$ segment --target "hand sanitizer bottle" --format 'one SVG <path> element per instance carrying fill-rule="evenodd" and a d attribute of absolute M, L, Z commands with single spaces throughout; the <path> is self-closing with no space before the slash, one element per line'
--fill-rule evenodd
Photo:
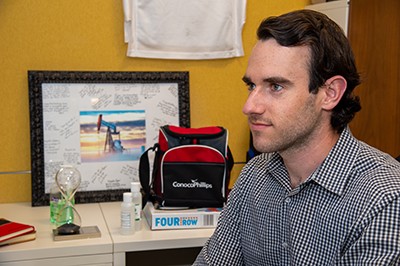
<path fill-rule="evenodd" d="M 141 229 L 141 224 L 142 214 L 141 216 L 142 210 L 142 195 L 140 191 L 140 189 L 141 187 L 139 182 L 132 182 L 131 185 L 132 201 L 135 214 L 135 229 L 136 231 L 140 231 Z"/>
<path fill-rule="evenodd" d="M 124 192 L 126 193 L 123 193 L 123 201 L 121 205 L 121 224 L 120 233 L 123 235 L 129 235 L 134 233 L 135 232 L 133 204 L 132 201 L 132 193 L 128 192 Z"/>

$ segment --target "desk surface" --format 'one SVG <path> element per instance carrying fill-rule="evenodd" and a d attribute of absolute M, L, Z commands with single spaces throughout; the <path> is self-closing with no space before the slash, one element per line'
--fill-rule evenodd
<path fill-rule="evenodd" d="M 106 224 L 103 218 L 99 204 L 77 204 L 76 208 L 82 219 L 82 226 L 86 226 L 97 225 L 101 232 L 101 237 L 97 238 L 76 240 L 58 241 L 53 241 L 52 230 L 54 228 L 49 219 L 49 206 L 37 207 L 32 207 L 29 201 L 24 203 L 20 203 L 0 204 L 0 217 L 10 220 L 35 226 L 37 232 L 36 236 L 36 240 L 10 245 L 0 247 L 0 262 L 30 260 L 38 259 L 65 258 L 70 258 L 71 256 L 100 255 L 109 254 L 111 259 L 113 251 L 113 243 Z"/>
<path fill-rule="evenodd" d="M 120 223 L 120 202 L 109 202 L 105 203 L 100 203 L 101 208 L 114 244 L 114 252 L 126 252 L 150 250 L 170 249 L 175 248 L 202 247 L 215 230 L 213 229 L 195 229 L 161 230 L 154 231 L 150 230 L 149 226 L 145 218 L 142 219 L 141 230 L 136 232 L 132 235 L 125 236 L 119 233 Z"/>
<path fill-rule="evenodd" d="M 84 204 L 79 204 L 75 206 L 82 219 L 82 226 L 90 226 L 97 225 L 102 233 L 100 238 L 59 241 L 54 241 L 52 235 L 53 226 L 49 220 L 49 206 L 37 207 L 31 207 L 31 202 L 19 203 L 0 204 L 0 217 L 17 222 L 34 225 L 37 232 L 37 240 L 0 247 L 0 265 L 6 265 L 17 262 L 21 265 L 77 265 L 84 262 L 86 257 L 92 264 L 95 259 L 107 266 L 114 261 L 114 265 L 125 265 L 125 253 L 129 252 L 198 247 L 203 246 L 215 229 L 157 230 L 151 231 L 146 219 L 142 219 L 141 230 L 127 236 L 120 234 L 120 214 L 121 202 L 115 202 Z M 31 264 L 33 260 L 37 260 L 35 264 Z"/>

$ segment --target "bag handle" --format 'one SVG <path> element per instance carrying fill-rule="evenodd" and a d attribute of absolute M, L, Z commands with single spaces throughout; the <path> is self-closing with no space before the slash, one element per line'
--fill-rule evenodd
<path fill-rule="evenodd" d="M 170 125 L 166 125 L 161 127 L 165 132 L 172 136 L 179 138 L 211 138 L 219 136 L 225 134 L 226 130 L 225 128 L 219 126 L 215 126 L 196 128 L 189 128 L 181 127 Z"/>
<path fill-rule="evenodd" d="M 140 182 L 143 190 L 142 203 L 143 201 L 142 207 L 144 207 L 149 199 L 150 197 L 151 189 L 151 185 L 153 182 L 153 178 L 150 183 L 150 165 L 148 155 L 149 150 L 150 151 L 154 151 L 157 155 L 157 151 L 159 148 L 159 144 L 157 143 L 153 145 L 155 146 L 149 148 L 141 155 L 139 163 L 139 176 Z M 155 158 L 155 163 L 157 159 L 158 158 Z"/>
<path fill-rule="evenodd" d="M 227 147 L 227 163 L 229 174 L 232 170 L 234 165 L 234 160 L 233 155 L 229 147 L 229 144 Z"/>
<path fill-rule="evenodd" d="M 225 194 L 226 196 L 225 201 L 227 198 L 230 190 L 229 188 L 229 184 L 231 177 L 231 172 L 233 168 L 234 164 L 234 160 L 233 155 L 230 149 L 229 144 L 227 147 L 227 163 L 226 174 L 227 178 L 226 183 L 227 181 L 226 187 L 226 189 Z"/>

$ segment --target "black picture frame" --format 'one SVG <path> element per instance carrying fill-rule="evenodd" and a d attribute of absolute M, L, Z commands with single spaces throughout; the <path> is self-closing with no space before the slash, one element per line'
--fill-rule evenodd
<path fill-rule="evenodd" d="M 52 97 L 56 98 L 60 96 L 59 89 L 62 86 L 71 92 L 76 93 L 74 88 L 82 86 L 95 88 L 98 87 L 115 88 L 111 94 L 114 99 L 119 95 L 115 92 L 120 86 L 134 88 L 140 87 L 142 92 L 146 92 L 148 88 L 158 88 L 155 90 L 150 90 L 152 95 L 148 96 L 161 98 L 167 93 L 165 86 L 169 87 L 176 95 L 171 98 L 171 102 L 167 102 L 168 108 L 176 105 L 178 110 L 171 119 L 178 120 L 179 126 L 186 127 L 190 127 L 189 76 L 189 72 L 125 72 L 103 71 L 52 71 L 30 70 L 28 74 L 29 100 L 30 124 L 31 156 L 32 202 L 32 206 L 43 206 L 49 204 L 49 182 L 46 182 L 46 170 L 49 163 L 45 161 L 46 153 L 44 137 L 54 133 L 48 133 L 46 128 L 49 121 L 44 121 L 44 116 L 49 112 L 47 100 Z M 98 202 L 121 201 L 123 192 L 130 191 L 128 187 L 120 188 L 116 187 L 115 189 L 110 189 L 88 190 L 78 191 L 75 195 L 75 203 L 89 203 Z M 158 128 L 163 122 L 168 124 L 169 114 L 165 114 L 165 120 L 155 121 L 151 121 L 153 127 L 151 131 L 156 130 L 157 132 L 152 132 L 153 136 L 158 133 Z M 64 94 L 63 105 L 67 105 L 69 110 L 74 109 L 76 99 L 69 99 L 68 94 Z M 156 112 L 158 110 L 153 110 L 157 105 L 151 104 L 151 106 L 142 107 L 146 113 Z M 146 145 L 152 146 L 152 142 L 156 141 L 154 137 Z M 44 104 L 43 93 L 46 98 L 46 106 L 44 109 Z M 139 95 L 145 99 L 149 98 L 147 96 Z M 146 135 L 150 132 L 145 128 Z M 56 95 L 51 95 L 54 90 Z M 47 88 L 44 93 L 43 87 Z M 165 104 L 163 99 L 161 104 Z M 71 101 L 71 107 L 68 105 Z M 144 122 L 147 123 L 147 117 Z"/>

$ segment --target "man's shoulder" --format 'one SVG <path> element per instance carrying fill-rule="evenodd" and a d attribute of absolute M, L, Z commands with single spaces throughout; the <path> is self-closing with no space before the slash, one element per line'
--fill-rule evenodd
<path fill-rule="evenodd" d="M 390 155 L 379 150 L 364 143 L 361 143 L 359 155 L 354 169 L 358 182 L 364 183 L 374 194 L 381 194 L 379 195 L 387 194 L 400 196 L 400 163 Z"/>
<path fill-rule="evenodd" d="M 400 162 L 388 154 L 382 151 L 363 142 L 360 142 L 360 147 L 356 165 L 359 171 L 369 173 L 367 172 L 379 173 L 383 173 L 387 172 L 388 174 L 393 173 L 400 173 Z"/>

